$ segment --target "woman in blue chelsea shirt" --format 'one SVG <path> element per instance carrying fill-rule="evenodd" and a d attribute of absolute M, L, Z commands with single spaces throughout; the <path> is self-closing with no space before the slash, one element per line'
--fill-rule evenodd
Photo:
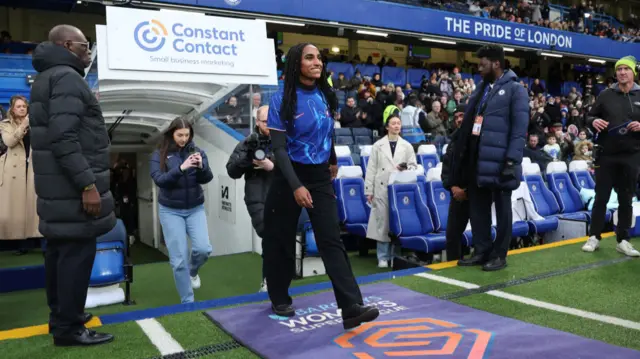
<path fill-rule="evenodd" d="M 212 249 L 209 239 L 204 203 L 204 194 L 201 185 L 209 183 L 213 178 L 206 154 L 193 143 L 194 132 L 192 126 L 186 119 L 179 117 L 173 121 L 163 136 L 158 149 L 153 153 L 150 165 L 152 179 L 160 189 L 158 198 L 159 206 L 159 216 L 178 292 L 182 303 L 189 303 L 194 301 L 193 289 L 200 288 L 201 282 L 197 272 L 208 259 Z M 187 234 L 191 240 L 191 252 L 189 257 L 187 238 Z"/>
<path fill-rule="evenodd" d="M 338 306 L 342 311 L 344 329 L 349 329 L 377 318 L 379 311 L 374 307 L 364 306 L 361 293 L 352 271 L 345 248 L 341 240 L 336 200 L 332 183 L 337 171 L 337 160 L 333 146 L 334 121 L 332 117 L 337 107 L 337 100 L 328 83 L 327 74 L 318 49 L 312 44 L 298 44 L 290 49 L 287 56 L 284 89 L 272 97 L 269 109 L 268 122 L 276 164 L 273 181 L 266 199 L 264 214 L 265 229 L 263 250 L 268 290 L 274 314 L 291 317 L 296 314 L 288 290 L 294 275 L 296 228 L 302 207 L 306 208 L 310 218 L 318 248 L 328 275 L 331 279 Z"/>

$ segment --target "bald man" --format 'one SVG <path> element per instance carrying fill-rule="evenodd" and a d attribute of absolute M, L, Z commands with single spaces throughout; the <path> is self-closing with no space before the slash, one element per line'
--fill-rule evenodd
<path fill-rule="evenodd" d="M 113 340 L 113 336 L 87 330 L 84 324 L 91 318 L 84 311 L 90 277 L 96 252 L 96 238 L 107 233 L 115 226 L 114 201 L 110 191 L 110 166 L 109 147 L 110 141 L 99 104 L 84 78 L 85 70 L 91 63 L 90 45 L 82 32 L 77 28 L 67 25 L 59 25 L 50 30 L 49 40 L 38 45 L 32 56 L 32 63 L 38 74 L 31 90 L 30 118 L 32 157 L 38 212 L 40 218 L 39 229 L 46 240 L 45 264 L 47 301 L 50 308 L 49 328 L 56 346 L 82 346 L 100 344 Z"/>
<path fill-rule="evenodd" d="M 272 178 L 272 171 L 274 167 L 274 160 L 270 145 L 269 130 L 267 126 L 268 106 L 262 106 L 257 110 L 256 125 L 253 133 L 237 145 L 230 157 L 226 166 L 228 175 L 234 179 L 240 179 L 244 174 L 245 182 L 245 195 L 244 200 L 252 220 L 252 224 L 258 236 L 262 237 L 264 229 L 264 205 L 268 191 Z M 265 148 L 266 158 L 263 160 L 257 160 L 254 156 L 255 151 L 251 147 L 251 143 L 258 144 L 258 147 Z M 266 291 L 266 284 L 263 266 L 263 279 L 260 291 Z"/>

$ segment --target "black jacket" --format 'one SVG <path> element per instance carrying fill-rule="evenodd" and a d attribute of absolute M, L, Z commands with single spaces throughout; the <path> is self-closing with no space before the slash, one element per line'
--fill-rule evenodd
<path fill-rule="evenodd" d="M 602 119 L 609 122 L 609 130 L 630 121 L 640 121 L 640 86 L 634 84 L 630 92 L 626 94 L 620 91 L 617 83 L 601 92 L 587 117 L 587 126 L 595 133 L 597 133 L 593 126 L 593 121 L 598 118 Z M 621 154 L 638 154 L 640 151 L 640 133 L 636 132 L 617 135 L 611 135 L 607 129 L 599 134 L 596 143 L 602 146 L 602 156 L 615 156 Z"/>
<path fill-rule="evenodd" d="M 273 175 L 273 171 L 268 172 L 261 169 L 255 169 L 252 160 L 250 150 L 247 144 L 248 137 L 237 145 L 230 157 L 226 165 L 228 175 L 234 179 L 238 179 L 245 175 L 245 193 L 244 200 L 251 218 L 252 224 L 258 236 L 262 237 L 264 233 L 264 205 Z M 261 140 L 267 140 L 269 136 L 260 135 Z M 268 158 L 274 162 L 273 154 L 269 153 Z"/>
<path fill-rule="evenodd" d="M 33 54 L 32 63 L 38 74 L 32 87 L 30 109 L 31 143 L 33 154 L 33 168 L 35 176 L 35 188 L 37 196 L 37 209 L 40 219 L 39 230 L 46 239 L 70 239 L 95 238 L 110 231 L 115 225 L 114 200 L 110 191 L 110 163 L 109 150 L 110 142 L 100 106 L 84 78 L 84 66 L 78 58 L 64 48 L 45 41 L 37 46 Z M 94 183 L 101 196 L 101 213 L 96 217 L 89 216 L 83 209 L 82 198 L 83 188 Z"/>

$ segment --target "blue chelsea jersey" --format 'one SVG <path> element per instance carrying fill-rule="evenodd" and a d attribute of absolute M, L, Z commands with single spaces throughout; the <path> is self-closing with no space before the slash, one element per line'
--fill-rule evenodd
<path fill-rule="evenodd" d="M 328 162 L 330 157 L 334 127 L 334 121 L 330 114 L 322 92 L 317 88 L 309 90 L 298 87 L 296 91 L 297 95 L 297 109 L 293 121 L 293 128 L 290 132 L 282 122 L 280 115 L 280 108 L 282 103 L 283 91 L 281 90 L 272 97 L 270 103 L 267 125 L 269 129 L 277 131 L 286 131 L 288 152 L 291 161 L 304 164 L 319 164 Z"/>

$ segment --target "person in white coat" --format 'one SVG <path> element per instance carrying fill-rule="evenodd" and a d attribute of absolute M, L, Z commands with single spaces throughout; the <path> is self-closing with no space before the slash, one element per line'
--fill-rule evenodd
<path fill-rule="evenodd" d="M 368 202 L 372 205 L 366 237 L 377 241 L 378 268 L 388 268 L 392 259 L 399 248 L 392 244 L 388 234 L 389 230 L 389 207 L 387 191 L 390 176 L 392 172 L 399 171 L 416 167 L 416 155 L 411 144 L 400 137 L 402 123 L 399 115 L 391 115 L 386 123 L 387 135 L 379 140 L 373 145 L 365 177 L 365 192 Z"/>

